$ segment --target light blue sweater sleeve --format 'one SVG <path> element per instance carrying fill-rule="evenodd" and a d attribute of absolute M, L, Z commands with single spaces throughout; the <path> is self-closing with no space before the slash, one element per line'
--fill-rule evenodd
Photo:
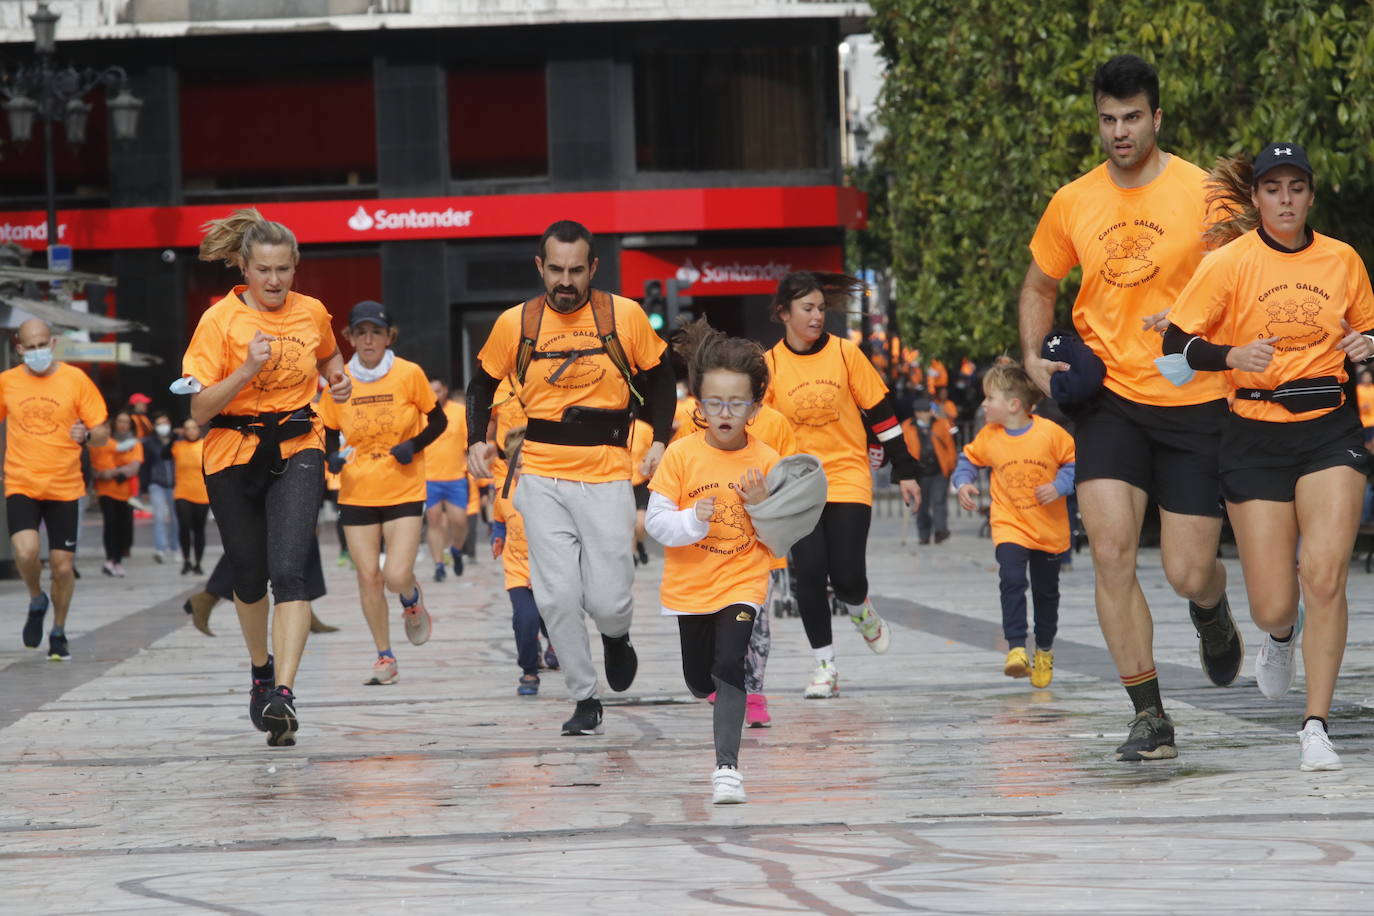
<path fill-rule="evenodd" d="M 951 484 L 956 489 L 968 483 L 975 483 L 977 479 L 977 468 L 961 449 L 957 462 L 956 467 L 951 477 Z"/>
<path fill-rule="evenodd" d="M 1075 462 L 1068 462 L 1060 467 L 1053 482 L 1054 486 L 1061 497 L 1068 496 L 1075 488 Z"/>

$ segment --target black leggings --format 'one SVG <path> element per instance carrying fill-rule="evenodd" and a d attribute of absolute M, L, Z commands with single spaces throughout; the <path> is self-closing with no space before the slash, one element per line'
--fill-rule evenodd
<path fill-rule="evenodd" d="M 315 548 L 315 527 L 323 489 L 323 451 L 308 448 L 287 459 L 281 475 L 272 474 L 266 486 L 251 487 L 246 464 L 233 466 L 207 476 L 206 485 L 225 551 L 233 570 L 234 591 L 239 600 L 251 604 L 265 597 L 270 579 L 275 603 L 310 600 L 306 571 L 310 551 Z"/>
<path fill-rule="evenodd" d="M 866 571 L 866 547 L 872 508 L 865 504 L 828 502 L 815 529 L 793 546 L 791 555 L 798 609 L 811 647 L 818 650 L 833 643 L 831 610 L 827 597 L 827 579 L 838 600 L 850 605 L 862 604 L 868 594 Z"/>
<path fill-rule="evenodd" d="M 706 614 L 685 614 L 678 617 L 684 679 L 691 692 L 698 698 L 705 697 L 716 690 L 713 677 L 742 691 L 744 687 L 744 662 L 753 630 L 755 610 L 747 604 L 733 604 L 717 612 Z"/>
<path fill-rule="evenodd" d="M 133 511 L 128 501 L 102 495 L 99 500 L 103 518 L 103 543 L 107 561 L 118 562 L 128 556 L 133 540 Z"/>
<path fill-rule="evenodd" d="M 203 557 L 205 548 L 205 534 L 209 505 L 197 503 L 182 499 L 174 500 L 178 529 L 179 541 L 184 561 L 189 562 L 194 558 L 194 564 L 199 566 Z"/>

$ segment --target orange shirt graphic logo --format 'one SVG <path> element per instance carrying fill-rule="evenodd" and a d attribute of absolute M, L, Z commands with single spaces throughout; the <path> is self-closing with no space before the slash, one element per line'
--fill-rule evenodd
<path fill-rule="evenodd" d="M 254 378 L 251 385 L 261 391 L 275 391 L 295 388 L 301 385 L 307 376 L 300 366 L 303 356 L 309 348 L 305 342 L 296 337 L 282 337 L 270 343 L 271 353 L 268 361 Z"/>
<path fill-rule="evenodd" d="M 795 407 L 793 417 L 798 424 L 814 427 L 822 427 L 835 422 L 840 418 L 837 406 L 838 395 L 836 390 L 828 390 L 818 382 L 809 382 L 790 391 Z"/>
<path fill-rule="evenodd" d="M 1047 465 L 1039 461 L 1023 459 L 1014 459 L 999 469 L 998 473 L 1002 475 L 1002 482 L 1006 489 L 1009 502 L 1018 509 L 1035 509 L 1041 504 L 1035 494 L 1036 487 L 1051 482 L 1052 478 Z"/>
<path fill-rule="evenodd" d="M 1309 296 L 1300 302 L 1291 298 L 1281 303 L 1273 303 L 1267 306 L 1266 311 L 1270 319 L 1263 330 L 1267 337 L 1277 337 L 1281 339 L 1275 344 L 1275 350 L 1290 351 L 1302 351 L 1326 341 L 1330 335 L 1317 321 L 1321 311 L 1321 303 L 1314 297 Z"/>
<path fill-rule="evenodd" d="M 544 379 L 548 384 L 567 390 L 572 390 L 594 386 L 602 380 L 608 370 L 589 354 L 582 354 L 573 359 L 561 358 L 542 360 L 549 366 Z M 588 336 L 579 331 L 572 334 L 558 334 L 542 342 L 540 352 L 556 352 L 592 348 L 598 345 L 594 335 Z"/>
<path fill-rule="evenodd" d="M 1159 274 L 1160 268 L 1149 257 L 1150 249 L 1155 245 L 1155 238 L 1147 231 L 1132 231 L 1109 236 L 1103 244 L 1107 256 L 1101 274 L 1103 280 L 1115 286 L 1122 287 L 1136 286 L 1147 282 Z"/>
<path fill-rule="evenodd" d="M 752 542 L 752 524 L 740 498 L 733 488 L 729 492 L 717 495 L 714 511 L 709 521 L 711 528 L 709 533 L 696 545 L 716 553 L 736 553 L 749 547 Z"/>
<path fill-rule="evenodd" d="M 57 431 L 59 425 L 54 415 L 58 406 L 53 400 L 43 397 L 30 397 L 21 402 L 17 417 L 20 426 L 25 432 L 35 435 L 47 435 Z"/>

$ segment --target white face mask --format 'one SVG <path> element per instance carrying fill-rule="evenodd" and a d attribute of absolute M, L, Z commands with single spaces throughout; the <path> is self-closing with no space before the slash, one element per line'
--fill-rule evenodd
<path fill-rule="evenodd" d="M 36 373 L 43 373 L 51 366 L 53 359 L 53 353 L 51 347 L 40 347 L 42 348 L 26 349 L 22 356 L 26 366 Z"/>
<path fill-rule="evenodd" d="M 170 424 L 157 424 L 154 428 L 157 435 L 161 437 L 169 436 L 171 432 L 171 428 Z"/>

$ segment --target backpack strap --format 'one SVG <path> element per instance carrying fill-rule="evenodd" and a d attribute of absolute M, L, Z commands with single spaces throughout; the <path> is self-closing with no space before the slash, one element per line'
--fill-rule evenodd
<path fill-rule="evenodd" d="M 617 333 L 614 316 L 614 299 L 610 294 L 600 290 L 591 290 L 591 306 L 597 334 L 608 357 L 624 378 L 631 393 L 641 405 L 645 399 L 636 389 L 633 382 L 634 371 Z"/>
<path fill-rule="evenodd" d="M 528 300 L 522 305 L 521 320 L 521 335 L 515 362 L 515 377 L 518 384 L 524 385 L 527 371 L 534 355 L 545 304 L 545 296 L 541 294 Z"/>
<path fill-rule="evenodd" d="M 591 292 L 590 301 L 597 337 L 601 345 L 600 349 L 569 351 L 547 356 L 568 357 L 567 362 L 579 355 L 604 351 L 614 366 L 623 376 L 632 395 L 642 404 L 644 399 L 633 384 L 634 370 L 616 332 L 613 297 L 608 293 L 594 288 Z M 526 301 L 521 308 L 521 335 L 515 362 L 515 387 L 524 384 L 529 366 L 533 359 L 547 355 L 537 353 L 537 340 L 546 304 L 545 296 L 539 295 Z"/>

